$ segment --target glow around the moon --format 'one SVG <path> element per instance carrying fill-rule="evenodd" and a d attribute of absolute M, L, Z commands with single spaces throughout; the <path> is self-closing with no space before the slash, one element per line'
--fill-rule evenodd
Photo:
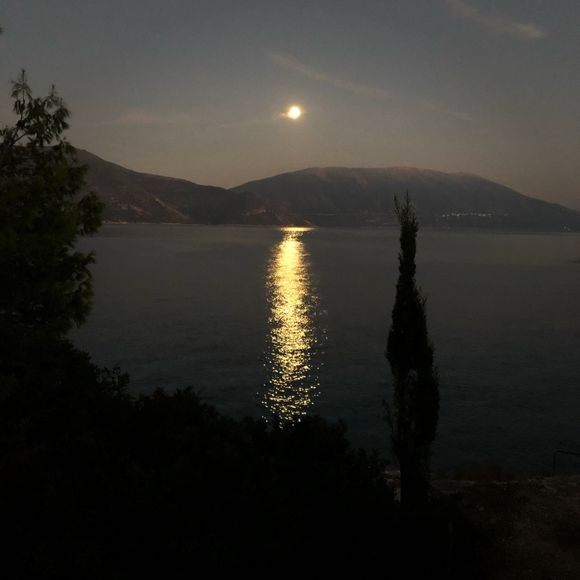
<path fill-rule="evenodd" d="M 301 117 L 303 113 L 301 107 L 297 105 L 293 105 L 288 108 L 288 109 L 286 113 L 286 117 L 292 120 L 296 120 L 300 118 Z"/>

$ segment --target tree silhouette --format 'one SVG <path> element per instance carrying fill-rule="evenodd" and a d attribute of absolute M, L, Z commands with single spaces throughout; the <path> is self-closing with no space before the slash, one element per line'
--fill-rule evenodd
<path fill-rule="evenodd" d="M 102 204 L 93 193 L 80 198 L 78 194 L 84 182 L 85 168 L 75 162 L 74 149 L 63 136 L 69 112 L 53 87 L 46 97 L 34 97 L 23 70 L 12 89 L 13 109 L 17 117 L 16 124 L 0 129 L 0 242 L 0 324 L 3 342 L 12 343 L 15 339 L 26 340 L 33 335 L 48 338 L 62 337 L 73 325 L 82 323 L 90 309 L 92 293 L 90 266 L 94 255 L 74 250 L 78 236 L 95 232 L 101 224 Z"/>
<path fill-rule="evenodd" d="M 425 307 L 426 300 L 417 286 L 415 278 L 416 268 L 415 260 L 418 225 L 416 215 L 407 193 L 403 204 L 395 196 L 395 210 L 400 226 L 399 276 L 396 289 L 396 297 L 392 313 L 392 325 L 389 333 L 386 356 L 389 362 L 394 379 L 394 390 L 393 405 L 389 414 L 392 433 L 393 450 L 399 462 L 401 475 L 401 502 L 407 507 L 419 509 L 427 503 L 430 472 L 430 446 L 435 438 L 439 406 L 438 377 L 433 365 L 433 348 L 428 335 Z"/>

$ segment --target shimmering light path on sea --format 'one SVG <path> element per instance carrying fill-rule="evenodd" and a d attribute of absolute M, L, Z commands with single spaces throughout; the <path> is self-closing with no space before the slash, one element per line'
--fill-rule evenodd
<path fill-rule="evenodd" d="M 319 333 L 316 327 L 316 307 L 318 298 L 312 284 L 309 269 L 308 255 L 305 249 L 303 237 L 309 232 L 309 228 L 283 228 L 283 238 L 274 248 L 268 269 L 267 280 L 269 307 L 269 333 L 265 364 L 268 370 L 268 380 L 263 398 L 266 419 L 276 418 L 283 423 L 299 421 L 311 406 L 319 388 L 319 382 L 312 354 L 318 342 Z"/>

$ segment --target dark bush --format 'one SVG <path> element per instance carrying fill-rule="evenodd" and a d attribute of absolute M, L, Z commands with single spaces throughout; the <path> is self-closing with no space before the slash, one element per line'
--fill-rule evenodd
<path fill-rule="evenodd" d="M 190 577 L 203 569 L 251 571 L 266 575 L 282 571 L 362 569 L 394 565 L 396 552 L 396 515 L 390 490 L 383 480 L 383 467 L 376 456 L 349 448 L 344 426 L 309 417 L 292 427 L 273 429 L 260 420 L 226 418 L 201 401 L 191 389 L 168 394 L 161 391 L 135 399 L 125 394 L 123 376 L 103 372 L 91 364 L 88 356 L 64 342 L 55 342 L 27 352 L 32 364 L 13 363 L 1 378 L 0 431 L 0 506 L 4 528 L 11 531 L 4 545 L 4 569 L 10 567 L 16 578 L 124 578 L 155 574 L 163 578 Z"/>

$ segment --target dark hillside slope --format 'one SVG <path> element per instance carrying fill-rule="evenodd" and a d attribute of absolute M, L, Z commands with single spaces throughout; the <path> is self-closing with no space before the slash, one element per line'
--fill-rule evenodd
<path fill-rule="evenodd" d="M 86 151 L 77 150 L 77 156 L 80 162 L 88 166 L 87 179 L 87 189 L 95 191 L 106 204 L 105 219 L 109 221 L 126 222 L 223 224 L 284 224 L 293 221 L 295 217 L 281 211 L 270 202 L 253 193 L 238 193 L 218 187 L 201 185 L 185 180 L 136 172 L 102 159 Z"/>
<path fill-rule="evenodd" d="M 318 225 L 373 225 L 393 222 L 392 208 L 394 195 L 401 195 L 408 189 L 415 204 L 421 222 L 428 225 L 449 226 L 471 226 L 501 228 L 523 228 L 564 231 L 580 229 L 580 213 L 562 206 L 526 196 L 504 186 L 477 176 L 461 173 L 450 173 L 412 168 L 351 168 L 330 167 L 306 169 L 249 182 L 234 188 L 234 191 L 251 191 L 302 216 L 311 223 Z"/>

